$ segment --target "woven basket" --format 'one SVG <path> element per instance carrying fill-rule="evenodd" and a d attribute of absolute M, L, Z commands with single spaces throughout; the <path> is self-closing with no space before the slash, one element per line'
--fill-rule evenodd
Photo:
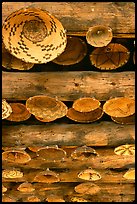
<path fill-rule="evenodd" d="M 3 24 L 2 31 L 2 36 L 6 49 L 8 49 L 11 54 L 20 59 L 26 62 L 28 62 L 38 64 L 46 63 L 53 60 L 63 52 L 66 46 L 67 40 L 66 36 L 66 32 L 61 23 L 61 22 L 48 12 L 41 9 L 35 8 L 25 8 L 14 12 L 7 17 Z"/>

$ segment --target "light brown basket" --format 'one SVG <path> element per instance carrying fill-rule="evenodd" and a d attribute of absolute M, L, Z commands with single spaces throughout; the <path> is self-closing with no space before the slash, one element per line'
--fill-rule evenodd
<path fill-rule="evenodd" d="M 9 162 L 23 164 L 29 162 L 31 159 L 30 155 L 26 152 L 23 150 L 11 150 L 7 151 L 4 151 L 2 154 L 2 160 L 8 161 Z"/>
<path fill-rule="evenodd" d="M 89 112 L 94 110 L 100 107 L 101 104 L 99 100 L 98 100 L 94 98 L 87 97 L 83 98 L 80 98 L 74 101 L 72 107 L 73 108 L 77 111 L 82 112 Z"/>
<path fill-rule="evenodd" d="M 86 39 L 89 44 L 95 47 L 103 47 L 108 45 L 111 41 L 113 37 L 112 29 L 109 27 L 101 25 L 95 25 L 97 26 L 90 27 L 87 32 L 86 35 Z"/>
<path fill-rule="evenodd" d="M 135 112 L 135 100 L 130 98 L 124 97 L 116 97 L 118 98 L 113 98 L 109 100 L 107 100 L 103 106 L 103 109 L 105 113 L 113 117 L 127 117 L 134 114 Z"/>
<path fill-rule="evenodd" d="M 61 54 L 64 50 L 66 46 L 67 41 L 66 38 L 66 32 L 62 25 L 60 21 L 48 12 L 44 10 L 37 8 L 32 7 L 34 8 L 23 8 L 19 10 L 14 12 L 7 17 L 3 24 L 2 31 L 2 36 L 5 47 L 8 49 L 11 54 L 20 59 L 26 62 L 28 62 L 38 64 L 46 63 L 54 59 Z"/>
<path fill-rule="evenodd" d="M 67 107 L 63 102 L 54 98 L 48 96 L 40 95 L 38 96 L 34 96 L 27 99 L 26 103 L 26 107 L 29 112 L 35 116 L 35 117 L 40 119 L 40 118 L 44 121 L 45 121 L 49 122 L 54 120 L 58 118 L 64 117 L 67 113 L 68 108 Z"/>

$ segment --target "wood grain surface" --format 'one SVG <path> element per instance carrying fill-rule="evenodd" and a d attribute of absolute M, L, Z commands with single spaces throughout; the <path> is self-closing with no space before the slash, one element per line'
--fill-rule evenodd
<path fill-rule="evenodd" d="M 126 34 L 131 36 L 129 37 L 135 37 L 135 3 L 133 2 L 3 2 L 2 5 L 2 21 L 4 21 L 7 16 L 11 13 L 22 8 L 32 7 L 36 7 L 41 8 L 49 12 L 59 19 L 69 34 L 72 33 L 77 33 L 85 34 L 89 27 L 94 26 L 100 24 L 104 25 L 109 26 L 113 29 L 114 36 L 118 34 Z"/>
<path fill-rule="evenodd" d="M 47 161 L 35 155 L 35 158 L 33 158 L 28 162 L 24 165 L 25 164 L 19 164 L 15 162 L 11 162 L 5 161 L 3 159 L 2 165 L 4 169 L 9 168 L 19 168 L 30 169 L 28 168 L 37 169 L 43 169 L 43 170 L 47 168 L 55 168 L 60 169 L 58 168 L 64 169 L 62 168 L 76 169 L 81 169 L 87 166 L 92 166 L 93 168 L 104 169 L 123 169 L 130 168 L 135 166 L 135 157 L 133 156 L 124 156 L 114 155 L 110 155 L 110 151 L 108 151 L 105 156 L 101 155 L 97 157 L 91 156 L 90 158 L 82 160 L 74 160 L 69 157 L 70 158 L 65 158 L 61 160 L 57 161 L 54 161 L 54 157 L 52 161 Z M 104 147 L 102 150 L 102 151 L 106 151 Z M 32 154 L 29 155 L 32 156 Z"/>
<path fill-rule="evenodd" d="M 94 97 L 101 101 L 105 101 L 113 97 L 130 97 L 134 98 L 135 90 L 135 72 L 132 71 L 112 73 L 108 72 L 71 71 L 65 72 L 34 72 L 28 73 L 6 72 L 2 71 L 2 98 L 10 100 L 27 100 L 29 97 L 37 95 L 45 95 L 53 97 L 57 97 L 59 100 L 66 101 L 72 101 L 77 99 L 81 97 Z"/>
<path fill-rule="evenodd" d="M 3 140 L 2 139 L 3 146 L 26 146 L 26 147 L 30 146 L 34 146 L 57 145 L 74 145 L 78 146 L 82 145 L 93 146 L 113 146 L 128 143 L 134 143 L 133 135 L 135 134 L 134 130 L 135 126 L 133 125 L 124 125 L 116 124 L 113 122 L 107 122 L 103 121 L 99 123 L 85 124 L 57 124 L 53 123 L 44 125 L 21 125 L 7 126 L 3 126 L 2 130 Z"/>
<path fill-rule="evenodd" d="M 76 123 L 64 117 L 59 120 L 48 123 L 43 123 L 37 120 L 32 116 L 26 121 L 17 123 L 5 120 L 2 121 L 2 147 L 19 148 L 24 147 L 26 152 L 30 155 L 31 160 L 24 164 L 2 160 L 2 170 L 9 169 L 17 169 L 24 173 L 24 177 L 17 179 L 2 179 L 2 183 L 8 190 L 2 194 L 3 202 L 10 198 L 17 202 L 25 202 L 29 196 L 37 196 L 41 202 L 47 202 L 47 199 L 51 197 L 55 199 L 57 196 L 65 200 L 65 202 L 71 202 L 71 197 L 76 197 L 83 198 L 90 202 L 135 202 L 135 180 L 128 180 L 122 176 L 130 169 L 135 167 L 135 155 L 115 155 L 114 148 L 124 144 L 131 144 L 135 143 L 135 125 L 122 125 L 114 123 L 111 118 L 104 114 L 101 120 L 87 124 Z M 10 102 L 20 102 L 25 103 L 28 98 L 37 95 L 45 95 L 59 99 L 69 106 L 75 100 L 82 97 L 93 97 L 99 100 L 102 104 L 111 98 L 120 97 L 126 97 L 135 98 L 135 71 L 132 58 L 134 49 L 135 29 L 135 2 L 2 2 L 2 23 L 13 12 L 22 8 L 34 7 L 44 9 L 56 17 L 67 31 L 67 35 L 85 38 L 87 32 L 90 27 L 98 25 L 105 25 L 112 28 L 113 34 L 113 41 L 124 45 L 130 50 L 130 58 L 127 64 L 120 69 L 106 72 L 96 69 L 89 61 L 89 55 L 93 48 L 88 45 L 88 53 L 83 62 L 69 69 L 63 69 L 52 63 L 35 66 L 33 70 L 28 71 L 8 70 L 2 69 L 2 98 Z M 90 167 L 99 172 L 102 178 L 93 182 L 100 187 L 100 191 L 94 195 L 90 195 L 77 193 L 74 189 L 78 184 L 88 182 L 77 177 L 79 172 Z M 45 147 L 52 145 L 57 145 L 61 148 L 66 151 L 66 157 L 57 161 L 44 159 L 35 152 L 31 151 L 28 147 Z M 57 173 L 60 180 L 60 182 L 50 184 L 34 182 L 34 178 L 36 174 L 48 168 Z M 74 150 L 83 145 L 87 145 L 95 149 L 99 156 L 92 155 L 82 160 L 74 159 L 70 156 Z M 17 191 L 18 186 L 24 182 L 30 182 L 35 189 L 32 193 L 27 192 L 25 193 Z"/>

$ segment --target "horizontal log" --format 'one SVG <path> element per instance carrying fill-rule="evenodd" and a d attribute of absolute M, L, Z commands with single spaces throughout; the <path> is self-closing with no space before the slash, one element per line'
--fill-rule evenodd
<path fill-rule="evenodd" d="M 114 194 L 118 195 L 123 193 L 124 194 L 135 194 L 135 184 L 131 183 L 128 184 L 124 183 L 123 184 L 115 183 L 113 185 L 108 183 L 102 184 L 104 183 L 99 183 L 97 185 L 100 187 L 100 191 L 103 193 Z M 63 183 L 51 184 L 47 185 L 47 184 L 36 183 L 32 186 L 38 191 L 42 191 L 42 189 L 43 187 L 43 190 L 48 191 L 48 189 L 53 191 L 57 191 L 53 188 L 60 189 L 61 189 L 64 194 L 76 193 L 74 189 L 78 184 L 79 183 Z"/>
<path fill-rule="evenodd" d="M 30 7 L 38 7 L 46 10 L 52 14 L 59 19 L 65 28 L 69 33 L 84 32 L 82 31 L 86 32 L 90 26 L 94 26 L 100 24 L 104 25 L 109 26 L 112 28 L 114 34 L 120 33 L 125 33 L 129 34 L 131 33 L 135 33 L 135 3 L 133 2 L 54 2 L 54 4 L 51 2 L 14 2 L 14 4 L 11 2 L 3 2 L 2 7 L 2 20 L 4 21 L 7 16 L 11 13 L 21 8 Z"/>
<path fill-rule="evenodd" d="M 77 99 L 81 97 L 94 97 L 101 101 L 105 101 L 113 97 L 130 97 L 134 98 L 135 90 L 135 72 L 131 71 L 114 73 L 106 72 L 78 71 L 70 72 L 40 72 L 34 73 L 30 72 L 28 73 L 12 72 L 8 72 L 2 71 L 2 98 L 10 100 L 26 100 L 30 97 L 37 95 L 45 95 L 53 97 L 57 97 L 59 99 L 63 101 L 72 101 Z"/>
<path fill-rule="evenodd" d="M 124 178 L 123 176 L 127 171 L 128 170 L 119 171 L 107 169 L 106 170 L 94 169 L 95 170 L 101 175 L 101 179 L 94 181 L 93 182 L 97 183 L 95 184 L 102 183 L 135 183 L 135 180 L 129 180 Z M 78 175 L 82 170 L 80 169 L 75 170 L 65 169 L 64 170 L 58 169 L 60 170 L 54 169 L 49 169 L 57 173 L 58 177 L 60 181 L 59 182 L 83 182 L 87 181 L 79 178 L 78 179 Z M 31 182 L 35 182 L 34 179 L 37 174 L 41 172 L 41 170 L 31 169 L 28 170 L 25 169 L 21 170 L 23 173 L 23 177 L 21 178 L 2 178 L 2 182 L 24 182 L 26 181 Z M 84 170 L 88 168 L 84 168 L 83 170 Z"/>
<path fill-rule="evenodd" d="M 2 184 L 5 186 L 10 186 L 10 189 L 8 187 L 8 195 L 13 196 L 17 195 L 16 197 L 19 199 L 23 198 L 27 196 L 33 195 L 37 195 L 39 197 L 48 197 L 51 195 L 57 195 L 61 197 L 64 197 L 68 195 L 71 196 L 86 197 L 90 199 L 91 197 L 91 195 L 81 194 L 75 193 L 77 192 L 73 189 L 79 184 L 77 183 L 62 183 L 52 184 L 32 183 L 32 186 L 35 190 L 32 192 L 31 193 L 27 192 L 21 192 L 17 190 L 17 189 L 21 183 L 11 184 L 13 183 L 6 183 L 6 182 Z M 106 184 L 97 184 L 97 187 L 98 185 L 100 189 L 101 190 L 94 195 L 99 196 L 105 194 L 111 196 L 118 196 L 123 194 L 124 195 L 135 195 L 135 184 L 125 184 L 113 183 L 113 185 L 108 183 L 104 183 Z M 12 190 L 9 190 L 11 189 L 12 187 Z"/>
<path fill-rule="evenodd" d="M 62 190 L 62 194 L 73 194 L 77 192 L 74 190 L 75 186 L 79 185 L 81 183 L 70 182 L 72 183 L 66 182 L 68 183 L 54 183 L 50 184 L 42 183 L 31 183 L 33 188 L 35 189 L 34 193 L 37 192 L 37 193 L 40 192 L 44 191 L 47 195 L 51 192 L 54 193 L 58 190 Z M 95 184 L 100 187 L 100 191 L 103 193 L 113 194 L 117 194 L 118 195 L 122 193 L 129 194 L 135 194 L 135 184 L 133 183 L 122 183 L 124 184 L 117 183 L 113 183 L 113 185 L 108 183 L 97 183 L 99 184 Z M 19 191 L 17 189 L 21 183 L 19 182 L 13 185 L 13 183 L 11 182 L 3 182 L 3 185 L 8 188 L 6 189 L 11 189 L 12 187 L 12 190 L 18 192 L 22 194 L 26 194 Z M 29 194 L 29 193 L 25 193 L 27 194 Z M 51 191 L 49 192 L 47 191 Z"/>
<path fill-rule="evenodd" d="M 91 199 L 90 197 L 90 201 L 93 202 L 134 202 L 135 200 L 135 195 L 129 194 L 114 195 L 110 194 L 112 195 L 108 194 L 100 193 L 100 195 L 96 196 L 97 195 L 93 195 Z"/>
<path fill-rule="evenodd" d="M 54 123 L 43 125 L 25 125 L 7 126 L 3 126 L 2 131 L 2 145 L 6 147 L 10 147 L 25 146 L 25 147 L 32 146 L 58 145 L 71 145 L 78 146 L 82 145 L 93 146 L 114 146 L 129 143 L 134 143 L 134 141 L 133 137 L 135 133 L 135 129 L 134 131 L 135 126 L 133 125 L 122 125 L 111 122 L 105 122 L 104 120 L 104 122 L 88 124 L 54 124 Z"/>
<path fill-rule="evenodd" d="M 111 194 L 101 193 L 97 195 L 96 194 L 91 196 L 83 196 L 77 195 L 77 197 L 81 197 L 85 199 L 86 200 L 88 201 L 86 202 L 133 202 L 135 199 L 135 195 L 131 194 L 125 194 L 127 195 L 123 194 L 117 195 L 113 194 L 115 195 Z M 70 197 L 69 195 L 68 201 L 71 201 L 71 197 L 73 197 L 73 195 L 71 195 Z"/>
<path fill-rule="evenodd" d="M 135 200 L 135 195 L 130 194 L 126 194 L 125 196 L 125 194 L 117 195 L 104 194 L 100 193 L 99 195 L 92 195 L 92 197 L 90 196 L 78 196 L 77 194 L 77 197 L 81 197 L 89 202 L 134 202 Z M 18 196 L 19 195 L 15 195 L 13 196 L 12 194 L 12 196 L 14 200 L 14 201 L 11 202 L 26 202 L 26 198 L 30 196 L 32 195 L 24 195 L 24 197 L 23 198 Z M 43 196 L 38 196 L 36 195 L 34 196 L 38 197 L 41 202 L 45 202 L 47 198 L 46 198 Z M 67 196 L 63 196 L 66 198 L 62 198 L 66 201 L 64 202 L 72 202 L 70 198 L 74 196 L 72 195 L 67 198 L 65 197 Z M 7 195 L 4 194 L 2 197 L 4 200 Z M 11 196 L 9 195 L 8 195 L 9 197 Z M 2 202 L 7 202 L 5 201 L 4 201 Z"/>
<path fill-rule="evenodd" d="M 62 162 L 61 161 L 57 162 L 44 162 L 44 160 L 36 159 L 34 159 L 24 165 L 25 164 L 10 163 L 5 161 L 4 160 L 2 164 L 3 168 L 13 167 L 19 167 L 23 168 L 23 167 L 28 169 L 30 168 L 39 169 L 52 168 L 68 168 L 68 165 L 70 169 L 80 168 L 79 169 L 84 167 L 88 165 L 92 165 L 92 167 L 102 169 L 114 168 L 113 169 L 117 168 L 121 168 L 134 167 L 135 165 L 135 160 L 132 156 L 126 157 L 114 156 L 115 157 L 109 156 L 107 158 L 103 158 L 91 159 L 84 161 L 73 161 L 69 159 Z"/>
<path fill-rule="evenodd" d="M 91 166 L 90 165 L 94 168 L 100 169 L 104 169 L 113 168 L 113 169 L 117 168 L 117 169 L 134 167 L 135 165 L 135 157 L 133 156 L 115 155 L 114 152 L 114 148 L 107 150 L 105 149 L 107 148 L 103 148 L 100 150 L 96 150 L 99 155 L 98 156 L 92 155 L 89 157 L 82 160 L 73 160 L 67 153 L 67 157 L 62 160 L 56 161 L 50 160 L 52 161 L 47 161 L 36 155 L 36 153 L 33 153 L 29 152 L 28 154 L 30 155 L 31 159 L 30 161 L 24 164 L 19 164 L 14 162 L 10 162 L 3 160 L 2 165 L 5 169 L 9 167 L 15 168 L 13 167 L 21 168 L 30 169 L 28 168 L 38 169 L 55 168 L 59 169 L 60 168 L 68 168 L 69 166 L 69 169 L 81 169 L 87 166 Z M 102 153 L 105 152 L 104 154 Z"/>

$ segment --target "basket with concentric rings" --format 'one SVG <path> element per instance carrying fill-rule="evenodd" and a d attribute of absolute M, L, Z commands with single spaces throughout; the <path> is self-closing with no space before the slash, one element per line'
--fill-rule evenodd
<path fill-rule="evenodd" d="M 37 8 L 24 8 L 14 12 L 9 15 L 5 20 L 3 24 L 2 31 L 2 36 L 3 42 L 7 50 L 14 56 L 26 62 L 38 64 L 46 63 L 54 59 L 61 54 L 64 50 L 66 46 L 67 41 L 66 36 L 66 31 L 59 20 L 52 15 L 48 12 L 44 10 Z"/>

